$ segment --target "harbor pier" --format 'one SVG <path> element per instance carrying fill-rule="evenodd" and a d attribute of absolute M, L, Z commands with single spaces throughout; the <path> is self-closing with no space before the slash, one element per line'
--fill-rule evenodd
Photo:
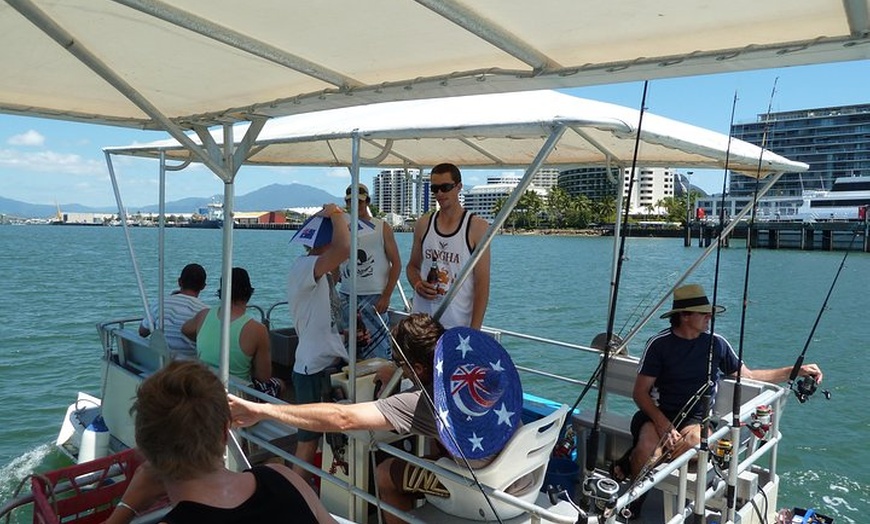
<path fill-rule="evenodd" d="M 866 221 L 827 221 L 805 222 L 767 221 L 756 222 L 751 230 L 747 221 L 737 225 L 728 237 L 748 240 L 747 244 L 753 248 L 814 250 L 829 251 L 855 250 L 870 253 L 870 224 Z M 688 247 L 696 241 L 699 247 L 708 247 L 719 235 L 720 227 L 717 223 L 695 221 L 687 225 L 684 232 L 684 245 Z M 729 247 L 730 238 L 725 238 L 724 247 Z"/>

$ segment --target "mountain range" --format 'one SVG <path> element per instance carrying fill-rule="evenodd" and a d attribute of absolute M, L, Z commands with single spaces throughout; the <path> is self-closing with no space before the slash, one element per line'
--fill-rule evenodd
<path fill-rule="evenodd" d="M 272 211 L 286 208 L 319 206 L 329 202 L 340 203 L 342 199 L 323 190 L 303 184 L 272 184 L 246 194 L 235 196 L 233 208 L 237 211 Z M 23 218 L 39 218 L 56 216 L 58 210 L 55 205 L 33 204 L 0 197 L 0 214 Z M 222 194 L 212 197 L 190 197 L 166 203 L 166 213 L 193 213 L 204 207 L 214 199 L 222 200 Z M 117 213 L 116 207 L 90 207 L 71 203 L 59 205 L 61 212 L 86 213 Z M 134 208 L 128 206 L 128 213 L 139 212 L 158 212 L 158 204 Z"/>

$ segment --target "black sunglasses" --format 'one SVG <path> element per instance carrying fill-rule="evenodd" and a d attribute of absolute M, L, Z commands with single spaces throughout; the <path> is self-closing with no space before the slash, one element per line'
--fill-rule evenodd
<path fill-rule="evenodd" d="M 394 364 L 398 367 L 403 367 L 406 363 L 406 361 L 401 358 L 394 353 L 391 354 L 391 359 Z"/>
<path fill-rule="evenodd" d="M 451 191 L 456 187 L 457 183 L 444 183 L 442 184 L 434 184 L 430 185 L 430 189 L 433 194 L 437 194 L 439 192 L 447 192 Z"/>

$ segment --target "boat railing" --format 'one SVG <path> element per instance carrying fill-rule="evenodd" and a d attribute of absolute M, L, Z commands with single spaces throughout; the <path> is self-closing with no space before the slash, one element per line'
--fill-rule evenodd
<path fill-rule="evenodd" d="M 125 328 L 127 324 L 135 323 L 138 326 L 143 317 L 139 316 L 106 321 L 97 323 L 96 327 L 104 354 L 111 354 L 112 350 L 116 347 L 115 332 Z"/>
<path fill-rule="evenodd" d="M 649 474 L 618 498 L 614 511 L 617 513 L 650 489 L 657 488 L 675 497 L 675 507 L 670 510 L 672 520 L 666 522 L 684 522 L 677 517 L 694 508 L 694 502 L 686 503 L 687 497 L 695 497 L 689 488 L 697 484 L 697 473 L 689 475 L 689 464 L 698 457 L 699 449 L 693 448 L 679 457 L 653 469 Z M 736 453 L 744 453 L 744 458 L 737 463 L 737 477 L 747 471 L 757 474 L 764 474 L 766 478 L 761 481 L 769 481 L 776 476 L 776 448 L 783 437 L 778 428 L 778 418 L 774 418 L 774 424 L 763 440 L 751 433 L 735 447 Z M 744 404 L 740 416 L 740 421 L 744 425 L 750 421 L 754 412 L 751 406 L 768 405 L 773 407 L 775 413 L 781 413 L 789 390 L 776 386 L 771 386 Z M 713 482 L 704 492 L 703 504 L 720 494 L 725 485 L 721 477 L 718 482 Z M 708 436 L 708 442 L 714 442 L 727 437 L 731 428 L 725 422 Z M 769 453 L 769 468 L 760 468 L 758 464 Z"/>
<path fill-rule="evenodd" d="M 297 429 L 277 422 L 271 422 L 238 431 L 239 437 L 263 450 L 301 467 L 353 494 L 356 499 L 378 506 L 411 522 L 419 522 L 418 518 L 385 505 L 364 486 L 349 485 L 349 481 L 329 473 L 326 469 L 303 463 L 280 444 L 277 437 L 292 435 Z M 685 495 L 695 479 L 686 472 L 688 462 L 697 455 L 698 450 L 691 450 L 679 458 L 656 468 L 650 475 L 618 498 L 615 510 L 619 511 L 646 491 L 656 487 L 676 497 L 674 516 L 686 511 Z M 738 472 L 763 471 L 767 478 L 773 478 L 776 470 L 776 447 L 781 437 L 778 431 L 778 418 L 774 418 L 772 429 L 763 442 L 751 434 L 734 449 L 743 455 Z M 592 365 L 603 356 L 597 348 L 494 328 L 485 329 L 499 339 L 510 352 L 515 339 L 526 346 L 530 343 L 594 356 L 579 366 Z M 380 451 L 412 462 L 451 479 L 458 475 L 383 441 L 379 441 L 367 432 L 351 432 L 351 444 L 369 452 Z M 777 414 L 781 412 L 788 390 L 769 384 L 746 381 L 751 397 L 743 402 L 739 419 L 745 423 L 750 419 L 756 406 L 769 403 Z M 620 355 L 613 358 L 608 370 L 607 393 L 630 404 L 632 382 L 637 359 Z M 608 438 L 624 441 L 628 438 L 627 415 L 611 413 L 604 426 L 606 452 L 595 459 L 599 467 L 603 471 L 608 460 L 612 460 L 617 448 Z M 132 332 L 131 325 L 138 326 L 139 318 L 126 318 L 97 324 L 104 350 L 108 356 L 118 352 L 120 334 L 125 331 Z M 558 522 L 571 522 L 570 518 L 556 514 L 495 489 L 484 487 L 485 491 L 498 500 L 515 505 L 536 519 Z M 583 387 L 589 382 L 534 367 L 517 365 L 521 372 L 535 375 L 541 380 L 554 381 Z M 577 429 L 578 462 L 583 462 L 583 430 L 591 426 L 590 412 L 573 412 L 570 423 Z M 264 402 L 285 403 L 231 379 L 231 391 Z M 708 439 L 713 442 L 727 435 L 731 414 L 717 413 L 715 419 L 723 423 Z M 720 397 L 731 395 L 733 381 L 723 381 L 717 406 L 721 410 L 730 405 L 730 399 Z M 263 316 L 268 319 L 276 307 L 287 303 L 278 303 L 267 309 Z M 761 469 L 758 465 L 767 456 L 770 466 Z M 401 318 L 406 313 L 395 311 L 393 319 Z M 715 496 L 714 485 L 708 495 Z M 611 403 L 607 401 L 605 409 L 610 409 Z M 458 482 L 469 482 L 461 477 Z"/>

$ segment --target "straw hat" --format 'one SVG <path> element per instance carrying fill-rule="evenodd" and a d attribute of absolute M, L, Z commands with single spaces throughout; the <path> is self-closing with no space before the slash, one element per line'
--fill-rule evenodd
<path fill-rule="evenodd" d="M 672 309 L 660 317 L 666 318 L 680 312 L 714 313 L 714 308 L 707 297 L 702 286 L 695 284 L 690 284 L 675 289 L 674 293 Z M 724 307 L 718 305 L 714 307 L 717 314 L 725 311 Z"/>

